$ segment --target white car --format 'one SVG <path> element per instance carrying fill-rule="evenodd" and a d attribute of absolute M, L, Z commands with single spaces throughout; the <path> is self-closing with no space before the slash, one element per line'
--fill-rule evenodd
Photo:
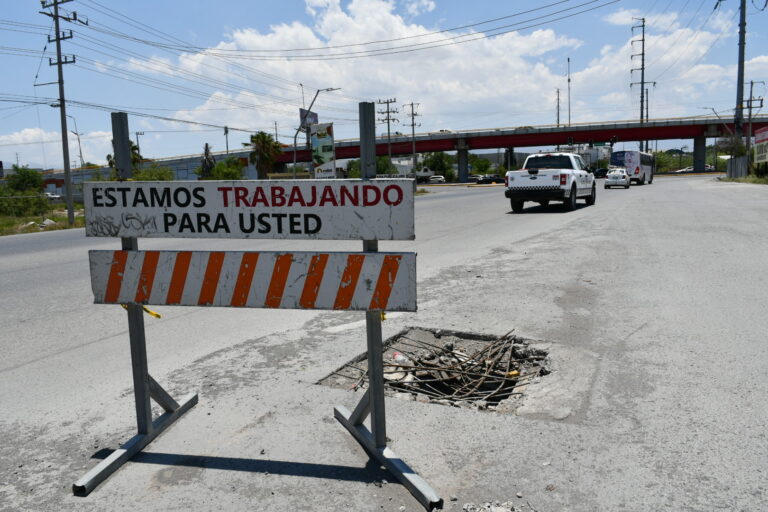
<path fill-rule="evenodd" d="M 622 186 L 626 189 L 630 188 L 630 178 L 627 173 L 625 169 L 611 169 L 609 173 L 606 176 L 604 184 L 605 189 L 616 186 Z"/>
<path fill-rule="evenodd" d="M 61 196 L 60 195 L 48 192 L 44 192 L 43 195 L 47 198 L 52 201 L 60 200 L 61 198 Z"/>
<path fill-rule="evenodd" d="M 446 181 L 444 176 L 440 175 L 434 175 L 429 178 L 429 183 L 445 183 Z"/>

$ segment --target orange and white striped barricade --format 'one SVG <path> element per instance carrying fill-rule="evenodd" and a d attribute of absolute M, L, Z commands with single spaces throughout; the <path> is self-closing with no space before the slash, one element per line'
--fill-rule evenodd
<path fill-rule="evenodd" d="M 381 313 L 385 311 L 416 311 L 416 253 L 378 253 L 378 240 L 414 240 L 414 183 L 413 179 L 353 180 L 279 180 L 168 182 L 94 182 L 85 184 L 86 236 L 122 238 L 122 250 L 90 250 L 91 283 L 96 304 L 123 304 L 128 310 L 138 434 L 72 485 L 75 495 L 86 495 L 198 401 L 195 393 L 177 402 L 148 374 L 142 310 L 147 305 L 354 310 L 366 311 L 369 361 L 369 388 L 353 413 L 340 406 L 335 409 L 335 417 L 430 510 L 442 502 L 433 490 L 386 447 L 382 364 Z M 141 238 L 208 238 L 336 240 L 363 240 L 363 252 L 195 251 L 139 251 L 137 239 Z M 121 113 L 112 113 L 118 170 L 130 168 L 127 147 L 127 117 Z M 150 398 L 160 404 L 167 413 L 153 420 Z M 371 414 L 371 433 L 361 424 Z"/>

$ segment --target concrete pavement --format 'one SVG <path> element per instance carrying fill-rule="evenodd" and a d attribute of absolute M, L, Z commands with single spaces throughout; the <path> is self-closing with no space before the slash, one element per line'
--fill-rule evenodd
<path fill-rule="evenodd" d="M 646 510 L 761 510 L 767 508 L 768 443 L 764 426 L 768 419 L 764 299 L 765 280 L 759 266 L 767 249 L 768 188 L 691 177 L 623 190 L 599 190 L 597 205 L 568 212 L 531 206 L 521 215 L 512 214 L 500 188 L 442 188 L 417 199 L 417 242 L 411 243 L 419 253 L 419 313 L 387 315 L 385 338 L 410 325 L 499 334 L 510 330 L 548 345 L 554 372 L 533 385 L 515 414 L 499 414 L 387 398 L 388 432 L 393 448 L 445 498 L 447 510 L 460 510 L 464 502 L 512 501 L 539 511 Z M 421 510 L 417 502 L 386 473 L 369 464 L 364 452 L 332 417 L 333 404 L 355 405 L 357 393 L 317 386 L 315 382 L 365 348 L 363 314 L 208 310 L 167 307 L 164 320 L 147 318 L 151 373 L 175 395 L 197 389 L 201 403 L 87 498 L 72 497 L 70 483 L 133 433 L 134 420 L 124 313 L 91 305 L 78 248 L 58 252 L 73 277 L 62 281 L 73 292 L 59 294 L 41 278 L 32 290 L 26 280 L 56 262 L 56 257 L 10 249 L 3 238 L 0 263 L 4 302 L 21 301 L 31 313 L 0 314 L 5 359 L 0 370 L 0 433 L 0 510 L 401 510 Z M 382 250 L 409 248 L 401 242 L 383 245 Z M 56 326 L 70 316 L 65 330 Z"/>

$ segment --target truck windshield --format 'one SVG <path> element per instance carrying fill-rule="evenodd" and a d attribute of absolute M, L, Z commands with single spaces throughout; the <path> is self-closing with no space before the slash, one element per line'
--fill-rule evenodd
<path fill-rule="evenodd" d="M 541 156 L 529 157 L 526 163 L 526 169 L 568 169 L 572 168 L 571 160 L 568 156 L 560 155 L 545 155 Z"/>

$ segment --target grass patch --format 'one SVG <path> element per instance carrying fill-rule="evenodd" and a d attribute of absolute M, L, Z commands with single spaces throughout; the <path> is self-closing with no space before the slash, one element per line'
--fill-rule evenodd
<path fill-rule="evenodd" d="M 415 195 L 424 195 L 430 193 L 429 191 L 423 188 L 418 188 L 415 193 Z"/>
<path fill-rule="evenodd" d="M 69 228 L 67 221 L 67 214 L 66 210 L 57 210 L 59 209 L 48 212 L 44 215 L 26 216 L 19 217 L 15 216 L 0 216 L 0 236 L 28 233 L 35 233 L 43 231 L 49 231 L 65 229 Z M 85 226 L 85 219 L 82 212 L 84 211 L 80 210 L 76 212 L 74 228 L 81 228 Z M 39 226 L 45 218 L 54 221 L 54 224 L 49 225 L 42 228 Z"/>
<path fill-rule="evenodd" d="M 749 176 L 742 178 L 721 178 L 721 181 L 729 182 L 746 183 L 753 184 L 768 185 L 768 177 Z"/>

